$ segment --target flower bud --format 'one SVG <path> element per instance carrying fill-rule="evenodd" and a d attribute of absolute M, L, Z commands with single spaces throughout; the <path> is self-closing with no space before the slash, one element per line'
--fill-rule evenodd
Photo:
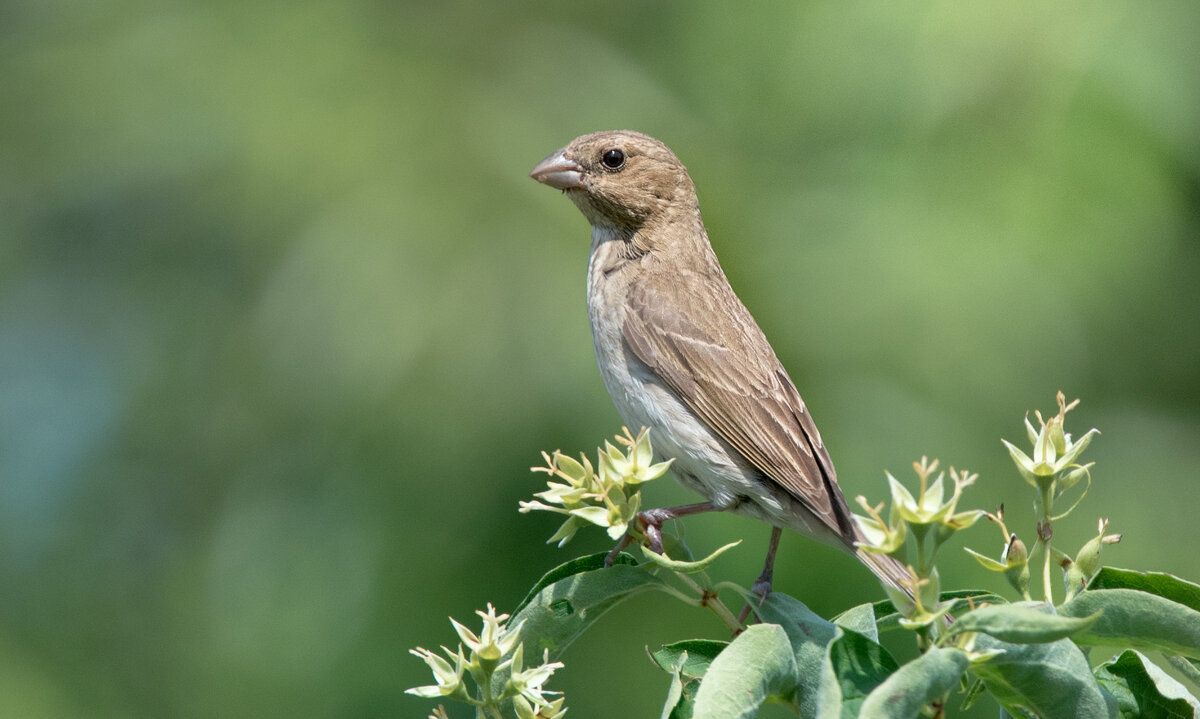
<path fill-rule="evenodd" d="M 1005 577 L 1012 587 L 1023 596 L 1028 596 L 1028 590 L 1030 582 L 1030 572 L 1028 564 L 1028 553 L 1024 544 L 1014 532 L 1001 558 L 1005 565 Z"/>
<path fill-rule="evenodd" d="M 1100 553 L 1104 544 L 1114 544 L 1120 541 L 1122 535 L 1104 535 L 1108 525 L 1108 519 L 1099 519 L 1098 524 L 1098 534 L 1083 546 L 1076 557 L 1074 563 L 1081 575 L 1084 584 L 1092 579 L 1100 568 Z"/>

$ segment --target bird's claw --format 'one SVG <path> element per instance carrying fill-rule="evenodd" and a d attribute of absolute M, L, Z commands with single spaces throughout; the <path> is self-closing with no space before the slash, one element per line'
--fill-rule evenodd
<path fill-rule="evenodd" d="M 755 581 L 751 588 L 752 593 L 760 598 L 759 607 L 763 604 L 767 598 L 773 591 L 773 583 L 771 579 L 763 580 L 761 577 Z"/>
<path fill-rule="evenodd" d="M 604 567 L 611 567 L 620 553 L 624 549 L 634 541 L 631 535 L 627 532 L 610 552 L 605 556 Z"/>
<path fill-rule="evenodd" d="M 751 588 L 751 596 L 747 599 L 747 603 L 739 614 L 738 619 L 739 624 L 744 624 L 746 620 L 754 609 L 762 607 L 767 599 L 773 591 L 773 569 L 770 570 L 764 569 L 764 572 L 756 579 Z M 753 598 L 758 597 L 757 603 Z"/>
<path fill-rule="evenodd" d="M 661 529 L 663 522 L 672 517 L 659 510 L 648 510 L 637 513 L 635 523 L 641 530 L 636 532 L 632 526 L 605 558 L 605 568 L 613 565 L 618 555 L 627 547 L 636 542 L 645 544 L 649 550 L 659 554 L 663 553 Z"/>
<path fill-rule="evenodd" d="M 637 521 L 642 527 L 642 531 L 647 540 L 647 548 L 657 554 L 662 554 L 663 549 L 661 529 L 664 519 L 658 517 L 653 510 L 643 512 L 639 512 L 637 516 Z"/>

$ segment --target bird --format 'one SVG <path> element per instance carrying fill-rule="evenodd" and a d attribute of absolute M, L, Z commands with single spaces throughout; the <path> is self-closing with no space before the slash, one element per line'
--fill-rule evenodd
<path fill-rule="evenodd" d="M 784 528 L 853 554 L 885 584 L 911 595 L 910 572 L 894 557 L 864 551 L 857 543 L 864 541 L 838 483 L 832 459 L 805 404 L 762 330 L 730 285 L 711 244 L 701 216 L 695 185 L 683 163 L 663 142 L 640 132 L 621 130 L 583 134 L 535 165 L 529 176 L 564 193 L 582 213 L 592 227 L 587 277 L 587 305 L 597 362 L 605 386 L 627 427 L 650 427 L 657 459 L 674 459 L 671 470 L 681 484 L 705 498 L 700 503 L 642 511 L 637 517 L 653 551 L 661 552 L 661 527 L 666 521 L 702 512 L 727 511 L 762 521 L 773 527 L 765 563 L 751 590 L 764 601 L 772 589 L 775 553 Z M 610 561 L 632 540 L 628 534 L 609 556 Z"/>

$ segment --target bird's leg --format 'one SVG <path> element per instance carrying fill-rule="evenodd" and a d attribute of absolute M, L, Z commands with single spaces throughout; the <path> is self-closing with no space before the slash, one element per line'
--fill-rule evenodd
<path fill-rule="evenodd" d="M 659 508 L 638 512 L 635 522 L 640 526 L 640 532 L 648 539 L 649 549 L 658 554 L 662 554 L 661 526 L 667 521 L 694 514 L 721 510 L 722 508 L 710 502 L 703 502 L 694 504 L 663 508 Z M 614 548 L 606 557 L 604 566 L 611 566 L 620 552 L 635 541 L 636 537 L 630 533 L 635 529 L 631 527 Z"/>
<path fill-rule="evenodd" d="M 633 539 L 627 530 L 626 533 L 612 550 L 606 555 L 604 565 L 608 567 L 612 566 L 616 558 L 622 550 L 632 543 Z"/>
<path fill-rule="evenodd" d="M 757 603 L 760 608 L 772 591 L 773 579 L 773 567 L 782 531 L 780 527 L 773 527 L 763 571 L 755 581 L 751 588 L 752 594 L 759 598 Z M 744 623 L 753 608 L 754 602 L 752 597 L 740 613 L 738 619 L 739 623 Z"/>

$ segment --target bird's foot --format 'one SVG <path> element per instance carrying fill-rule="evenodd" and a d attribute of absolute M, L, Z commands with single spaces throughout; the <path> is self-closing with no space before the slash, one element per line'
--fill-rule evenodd
<path fill-rule="evenodd" d="M 698 513 L 721 510 L 709 501 L 696 504 L 646 510 L 639 512 L 627 532 L 605 559 L 605 566 L 612 566 L 620 552 L 633 543 L 637 542 L 645 545 L 649 550 L 659 554 L 663 554 L 662 525 L 667 521 Z"/>
<path fill-rule="evenodd" d="M 637 516 L 637 523 L 641 528 L 641 532 L 645 536 L 647 548 L 657 554 L 662 554 L 663 550 L 662 535 L 661 530 L 664 523 L 681 515 L 677 513 L 678 508 L 659 508 L 639 512 Z"/>
<path fill-rule="evenodd" d="M 751 594 L 738 617 L 739 624 L 744 624 L 752 611 L 757 607 L 761 607 L 772 592 L 773 586 L 773 567 L 767 567 L 754 582 L 751 588 Z"/>
<path fill-rule="evenodd" d="M 751 596 L 737 618 L 740 625 L 744 625 L 746 620 L 755 607 L 762 607 L 772 590 L 773 580 L 773 570 L 775 558 L 782 531 L 779 527 L 773 527 L 767 554 L 762 571 L 751 587 Z M 756 603 L 754 597 L 758 598 Z"/>
<path fill-rule="evenodd" d="M 633 543 L 634 538 L 627 532 L 608 554 L 605 558 L 604 565 L 607 568 L 613 565 L 618 555 L 628 546 Z"/>
<path fill-rule="evenodd" d="M 662 523 L 673 517 L 669 508 L 639 512 L 636 516 L 634 524 L 630 526 L 626 533 L 605 558 L 605 567 L 612 566 L 620 552 L 630 545 L 636 543 L 644 544 L 652 551 L 658 554 L 662 554 L 662 546 L 661 529 Z"/>

